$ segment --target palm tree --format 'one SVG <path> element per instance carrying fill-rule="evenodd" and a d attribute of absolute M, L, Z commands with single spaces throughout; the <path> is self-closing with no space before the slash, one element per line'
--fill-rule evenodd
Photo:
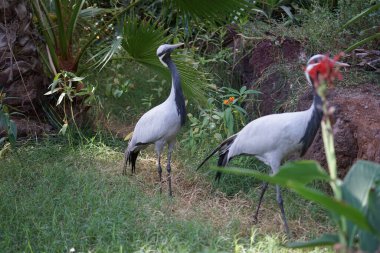
<path fill-rule="evenodd" d="M 1 17 L 0 52 L 0 64 L 1 68 L 0 81 L 2 88 L 12 99 L 7 99 L 7 103 L 15 109 L 35 119 L 40 122 L 42 109 L 37 102 L 47 90 L 46 80 L 38 54 L 44 64 L 44 69 L 50 72 L 49 79 L 63 72 L 71 72 L 76 75 L 80 74 L 86 67 L 81 60 L 103 31 L 99 29 L 94 33 L 92 29 L 86 34 L 85 27 L 86 18 L 92 18 L 106 14 L 112 18 L 103 25 L 114 24 L 119 20 L 124 20 L 123 32 L 118 36 L 114 36 L 115 40 L 111 42 L 111 47 L 104 48 L 97 55 L 101 66 L 105 64 L 119 48 L 123 48 L 129 58 L 154 69 L 161 73 L 165 73 L 156 58 L 154 53 L 158 45 L 164 42 L 169 42 L 173 37 L 167 34 L 167 30 L 172 20 L 208 20 L 210 22 L 216 22 L 224 20 L 243 8 L 247 9 L 249 5 L 245 0 L 216 0 L 212 1 L 194 0 L 191 4 L 183 0 L 163 0 L 158 8 L 151 7 L 158 2 L 136 0 L 126 5 L 111 9 L 93 8 L 85 8 L 85 0 L 63 1 L 27 0 L 0 0 Z M 195 69 L 189 61 L 181 61 L 178 67 L 183 77 L 184 90 L 190 98 L 205 100 L 203 89 L 206 78 L 200 71 Z M 144 17 L 140 17 L 132 14 L 141 9 L 154 8 L 158 15 L 149 21 L 143 21 Z M 28 3 L 32 3 L 33 13 L 44 42 L 39 44 L 38 49 L 34 42 L 39 39 L 32 27 L 31 9 Z M 82 88 L 83 84 L 77 84 L 76 88 L 77 92 Z M 56 92 L 56 98 L 62 98 L 62 93 Z M 167 12 L 172 19 L 168 20 Z M 83 101 L 80 98 L 74 101 Z M 184 21 L 180 25 L 185 26 Z M 81 106 L 78 102 L 75 106 Z M 71 80 L 79 80 L 75 78 Z"/>
<path fill-rule="evenodd" d="M 40 100 L 43 96 L 43 92 L 47 85 L 47 80 L 44 74 L 43 67 L 40 61 L 36 45 L 36 42 L 39 37 L 33 27 L 31 10 L 27 0 L 0 0 L 0 92 L 6 96 L 2 103 L 7 104 L 11 111 L 18 112 L 15 120 L 19 129 L 19 135 L 28 134 L 32 134 L 25 123 L 29 123 L 33 126 L 42 126 L 43 117 L 41 115 Z M 38 131 L 39 127 L 33 129 L 33 132 Z"/>

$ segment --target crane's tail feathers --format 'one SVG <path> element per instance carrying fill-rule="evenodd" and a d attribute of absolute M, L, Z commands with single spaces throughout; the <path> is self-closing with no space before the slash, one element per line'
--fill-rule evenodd
<path fill-rule="evenodd" d="M 127 149 L 125 152 L 125 166 L 131 165 L 131 172 L 134 173 L 135 171 L 136 165 L 136 161 L 139 154 L 139 151 L 131 151 Z"/>
<path fill-rule="evenodd" d="M 222 155 L 223 157 L 223 159 L 227 159 L 227 155 L 224 155 L 227 153 L 228 155 L 228 150 L 233 142 L 237 136 L 236 134 L 231 136 L 225 140 L 208 155 L 201 163 L 197 168 L 196 170 L 200 169 L 203 165 L 206 162 L 217 152 L 219 151 L 219 155 L 218 166 L 224 166 L 226 163 L 226 161 L 224 165 L 220 165 L 220 160 Z M 218 171 L 217 175 L 219 173 Z"/>
<path fill-rule="evenodd" d="M 233 139 L 232 141 L 228 142 L 226 147 L 225 149 L 220 151 L 219 156 L 219 158 L 217 164 L 218 167 L 225 167 L 228 162 L 228 157 L 229 149 L 232 143 L 233 143 Z M 216 180 L 219 184 L 222 174 L 220 171 L 218 171 L 215 176 L 215 182 Z"/>

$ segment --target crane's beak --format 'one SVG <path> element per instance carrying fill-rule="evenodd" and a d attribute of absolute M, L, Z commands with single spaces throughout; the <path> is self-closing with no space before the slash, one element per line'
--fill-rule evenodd
<path fill-rule="evenodd" d="M 337 61 L 335 63 L 336 66 L 341 67 L 350 67 L 350 65 L 349 64 Z"/>
<path fill-rule="evenodd" d="M 171 45 L 172 48 L 175 49 L 184 45 L 184 43 L 179 43 Z"/>

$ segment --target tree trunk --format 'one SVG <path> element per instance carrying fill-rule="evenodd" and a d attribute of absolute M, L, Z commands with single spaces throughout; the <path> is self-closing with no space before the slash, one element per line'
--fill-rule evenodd
<path fill-rule="evenodd" d="M 36 135 L 40 134 L 49 128 L 44 122 L 41 104 L 43 98 L 43 94 L 47 91 L 48 80 L 45 76 L 41 62 L 38 55 L 36 43 L 39 37 L 34 28 L 32 22 L 32 13 L 27 0 L 0 0 L 0 92 L 5 93 L 6 98 L 2 102 L 8 105 L 11 111 L 19 113 L 13 115 L 13 119 L 17 125 L 19 136 L 32 135 Z"/>

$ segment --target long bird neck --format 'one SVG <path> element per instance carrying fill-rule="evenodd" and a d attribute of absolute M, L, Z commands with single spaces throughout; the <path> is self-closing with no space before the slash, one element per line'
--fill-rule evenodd
<path fill-rule="evenodd" d="M 163 59 L 164 61 L 167 65 L 171 73 L 172 81 L 172 85 L 171 92 L 169 96 L 169 99 L 174 97 L 175 102 L 177 109 L 177 111 L 181 119 L 181 125 L 185 125 L 186 115 L 185 100 L 182 89 L 181 84 L 180 77 L 177 69 L 173 61 L 171 60 L 170 55 L 166 55 Z"/>
<path fill-rule="evenodd" d="M 304 136 L 302 137 L 300 141 L 303 145 L 302 144 L 301 156 L 303 156 L 312 143 L 319 129 L 323 114 L 322 105 L 322 100 L 321 98 L 313 88 L 313 102 L 311 106 L 308 111 L 310 112 L 310 116 L 309 119 Z"/>

